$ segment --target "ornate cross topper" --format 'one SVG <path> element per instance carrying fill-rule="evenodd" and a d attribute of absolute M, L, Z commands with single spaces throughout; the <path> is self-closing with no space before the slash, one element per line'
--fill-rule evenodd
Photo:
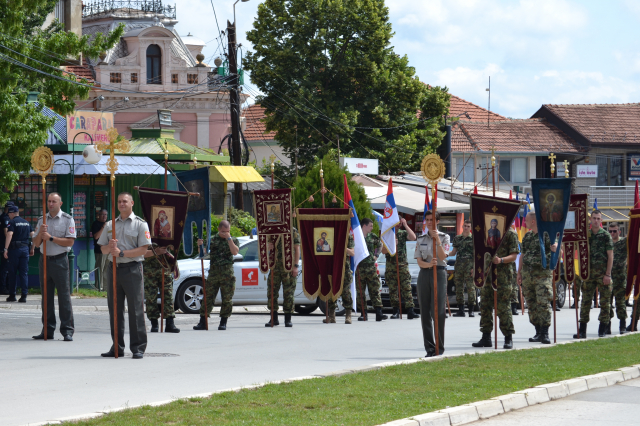
<path fill-rule="evenodd" d="M 106 162 L 107 168 L 111 174 L 111 180 L 115 181 L 115 173 L 118 169 L 118 162 L 115 158 L 115 149 L 123 153 L 128 153 L 130 149 L 129 141 L 120 135 L 118 133 L 117 128 L 111 128 L 106 131 L 110 143 L 100 143 L 96 144 L 96 150 L 97 150 L 103 153 L 108 149 L 110 154 L 110 159 Z"/>

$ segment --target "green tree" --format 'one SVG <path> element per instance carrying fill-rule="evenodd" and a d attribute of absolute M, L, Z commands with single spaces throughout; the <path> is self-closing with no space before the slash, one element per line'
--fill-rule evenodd
<path fill-rule="evenodd" d="M 266 130 L 277 132 L 277 140 L 292 160 L 297 149 L 300 174 L 335 147 L 339 138 L 342 155 L 379 158 L 382 168 L 394 171 L 416 169 L 424 155 L 434 151 L 443 138 L 441 117 L 447 113 L 448 106 L 430 102 L 440 98 L 433 93 L 444 94 L 448 89 L 431 88 L 420 82 L 406 56 L 402 57 L 394 53 L 390 40 L 393 34 L 384 0 L 266 0 L 258 7 L 258 15 L 246 37 L 253 45 L 253 52 L 248 53 L 243 67 L 251 72 L 251 80 L 265 94 L 257 99 L 266 110 Z M 437 117 L 432 120 L 418 121 L 417 112 L 422 108 L 422 118 Z"/>
<path fill-rule="evenodd" d="M 0 3 L 0 188 L 13 189 L 17 182 L 20 172 L 29 172 L 31 154 L 38 147 L 43 145 L 53 120 L 40 113 L 43 104 L 64 116 L 72 112 L 76 106 L 73 100 L 87 98 L 89 87 L 77 85 L 76 82 L 89 83 L 63 71 L 60 67 L 70 58 L 78 58 L 81 54 L 87 57 L 98 57 L 99 53 L 113 47 L 124 31 L 122 26 L 110 34 L 78 37 L 75 33 L 66 32 L 57 21 L 46 29 L 41 28 L 48 14 L 54 10 L 56 0 L 14 0 Z M 39 106 L 26 103 L 29 90 L 39 92 Z M 8 199 L 9 193 L 0 192 L 0 205 Z"/>

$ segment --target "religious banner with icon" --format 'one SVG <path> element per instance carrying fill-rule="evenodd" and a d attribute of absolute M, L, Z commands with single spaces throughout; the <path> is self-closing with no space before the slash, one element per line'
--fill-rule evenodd
<path fill-rule="evenodd" d="M 474 250 L 474 282 L 477 287 L 482 288 L 490 276 L 496 277 L 493 284 L 494 289 L 497 277 L 495 267 L 492 261 L 502 242 L 503 237 L 510 227 L 521 205 L 520 201 L 497 198 L 472 193 L 470 205 Z"/>
<path fill-rule="evenodd" d="M 188 192 L 174 191 L 159 189 L 138 187 L 138 189 L 143 215 L 149 226 L 150 232 L 150 236 L 152 243 L 160 247 L 164 247 L 168 248 L 167 263 L 162 266 L 168 268 L 171 272 L 175 272 L 177 255 L 186 221 L 189 202 L 191 197 Z"/>
<path fill-rule="evenodd" d="M 544 241 L 544 233 L 547 232 L 552 244 L 557 241 L 558 245 L 562 244 L 564 229 L 570 202 L 572 179 L 566 178 L 548 178 L 544 179 L 531 179 L 538 233 L 541 249 L 541 260 L 543 269 L 555 269 L 560 253 L 559 249 L 551 254 L 550 265 L 547 265 Z"/>
<path fill-rule="evenodd" d="M 330 299 L 335 301 L 341 296 L 343 288 L 344 270 L 351 217 L 349 208 L 299 208 L 297 212 L 297 217 L 300 228 L 303 266 L 303 289 L 306 296 L 313 301 L 317 297 L 326 302 Z"/>
<path fill-rule="evenodd" d="M 573 283 L 576 277 L 576 272 L 575 255 L 577 251 L 577 269 L 579 276 L 582 280 L 587 280 L 589 276 L 589 255 L 588 232 L 589 228 L 587 210 L 588 194 L 574 194 L 570 196 L 570 202 L 564 226 L 564 234 L 562 239 L 564 271 L 564 275 L 567 283 Z M 559 277 L 559 270 L 556 274 L 556 282 Z"/>
<path fill-rule="evenodd" d="M 629 215 L 630 221 L 627 239 L 627 278 L 625 298 L 630 298 L 632 288 L 634 293 L 634 299 L 638 299 L 640 291 L 640 217 L 640 208 L 631 209 Z"/>
<path fill-rule="evenodd" d="M 211 203 L 208 168 L 204 167 L 177 173 L 178 186 L 181 191 L 200 194 L 200 197 L 190 196 L 189 201 L 186 220 L 185 221 L 188 225 L 183 228 L 183 251 L 188 256 L 192 255 L 194 247 L 193 225 L 196 225 L 198 237 L 204 240 L 203 248 L 205 253 L 208 253 L 210 244 L 211 234 Z M 154 223 L 149 222 L 150 229 Z"/>
<path fill-rule="evenodd" d="M 286 189 L 260 190 L 254 191 L 254 210 L 256 217 L 259 248 L 259 260 L 260 270 L 264 273 L 275 266 L 276 261 L 275 254 L 276 250 L 269 250 L 269 242 L 282 245 L 283 266 L 287 272 L 291 271 L 293 264 L 293 243 L 292 220 L 292 205 L 291 188 Z"/>

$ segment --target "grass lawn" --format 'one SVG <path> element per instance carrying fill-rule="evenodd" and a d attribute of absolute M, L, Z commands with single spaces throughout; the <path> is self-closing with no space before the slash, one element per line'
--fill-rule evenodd
<path fill-rule="evenodd" d="M 106 291 L 101 291 L 90 289 L 79 288 L 79 291 L 71 294 L 72 296 L 76 296 L 82 298 L 106 298 L 107 295 Z M 28 294 L 36 294 L 40 295 L 41 293 L 40 289 L 30 288 Z M 57 291 L 54 293 L 57 294 Z"/>
<path fill-rule="evenodd" d="M 615 369 L 640 363 L 640 333 L 620 338 L 599 339 L 547 348 L 461 356 L 434 362 L 424 362 L 335 377 L 312 379 L 283 384 L 268 385 L 257 389 L 216 394 L 208 398 L 181 400 L 159 407 L 143 407 L 114 413 L 78 423 L 82 425 L 353 425 L 374 425 L 398 419 L 490 398 L 534 386 Z"/>

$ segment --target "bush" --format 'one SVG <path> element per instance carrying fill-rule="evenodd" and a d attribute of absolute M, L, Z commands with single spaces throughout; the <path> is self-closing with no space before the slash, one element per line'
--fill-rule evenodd
<path fill-rule="evenodd" d="M 242 234 L 240 235 L 250 235 L 253 228 L 257 226 L 256 220 L 246 211 L 236 209 L 232 207 L 229 207 L 227 214 L 228 219 L 233 229 L 235 226 Z"/>

